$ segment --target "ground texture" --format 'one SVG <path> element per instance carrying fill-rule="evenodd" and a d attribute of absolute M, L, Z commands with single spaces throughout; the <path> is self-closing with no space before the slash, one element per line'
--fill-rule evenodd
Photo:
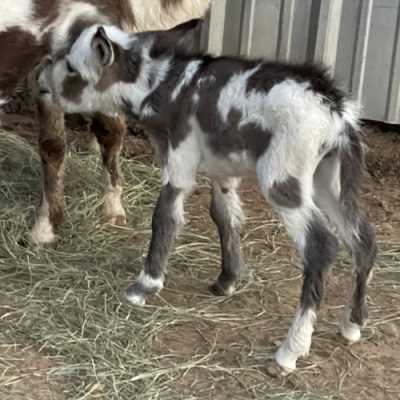
<path fill-rule="evenodd" d="M 269 370 L 275 350 L 286 334 L 297 305 L 302 275 L 301 266 L 282 226 L 264 202 L 252 182 L 244 182 L 242 193 L 248 217 L 243 233 L 243 249 L 247 265 L 235 294 L 228 298 L 215 298 L 208 293 L 207 286 L 219 272 L 219 247 L 216 231 L 208 215 L 209 189 L 207 180 L 201 180 L 187 207 L 187 225 L 171 258 L 166 287 L 159 296 L 152 297 L 145 308 L 132 307 L 120 301 L 121 293 L 130 279 L 140 271 L 150 236 L 150 219 L 160 182 L 159 171 L 153 164 L 149 147 L 143 139 L 128 137 L 122 166 L 125 179 L 123 201 L 128 213 L 128 226 L 120 229 L 102 223 L 102 171 L 99 156 L 93 153 L 84 155 L 72 150 L 67 157 L 66 174 L 66 221 L 54 245 L 39 249 L 25 242 L 39 199 L 40 164 L 35 143 L 35 125 L 32 113 L 17 109 L 6 115 L 0 142 L 0 394 L 1 400 L 94 399 L 216 399 L 311 399 L 392 400 L 400 398 L 400 187 L 398 178 L 400 166 L 400 133 L 384 132 L 380 126 L 363 129 L 370 148 L 367 163 L 369 176 L 365 180 L 363 195 L 364 205 L 377 230 L 379 255 L 369 293 L 370 317 L 360 342 L 350 347 L 338 337 L 338 322 L 349 296 L 351 269 L 349 255 L 342 251 L 330 275 L 325 300 L 320 313 L 309 358 L 299 360 L 297 372 L 285 378 L 270 376 Z M 71 134 L 73 150 L 75 138 L 84 133 L 77 129 Z"/>

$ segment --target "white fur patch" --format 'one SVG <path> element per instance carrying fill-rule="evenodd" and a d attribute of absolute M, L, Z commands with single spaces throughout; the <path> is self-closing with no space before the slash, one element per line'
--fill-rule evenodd
<path fill-rule="evenodd" d="M 40 209 L 38 218 L 33 227 L 30 235 L 33 242 L 39 244 L 45 244 L 53 242 L 55 238 L 54 229 L 50 221 L 49 214 L 49 204 L 44 194 L 43 196 L 42 203 Z"/>
<path fill-rule="evenodd" d="M 184 215 L 184 202 L 185 198 L 188 193 L 184 191 L 183 191 L 181 192 L 180 192 L 175 200 L 173 211 L 173 215 L 174 219 L 179 226 L 179 228 L 183 226 L 185 222 Z"/>
<path fill-rule="evenodd" d="M 126 293 L 126 298 L 131 304 L 140 306 L 144 306 L 146 302 L 145 300 L 145 296 L 138 294 L 130 294 Z"/>
<path fill-rule="evenodd" d="M 68 33 L 72 25 L 80 18 L 86 19 L 91 18 L 100 22 L 105 19 L 100 13 L 98 7 L 88 3 L 78 1 L 76 2 L 62 2 L 59 11 L 59 15 L 56 19 L 46 30 L 52 30 L 51 47 L 53 52 L 54 52 L 65 46 L 65 42 Z"/>
<path fill-rule="evenodd" d="M 177 148 L 173 149 L 171 145 L 169 145 L 167 162 L 164 173 L 164 184 L 171 183 L 174 187 L 185 190 L 187 192 L 191 190 L 196 184 L 196 174 L 200 159 L 200 150 L 198 140 L 195 132 L 192 132 L 187 135 L 185 139 L 180 142 Z"/>
<path fill-rule="evenodd" d="M 133 14 L 135 15 L 136 31 L 145 31 L 152 30 L 167 29 L 191 19 L 202 17 L 205 13 L 212 0 L 182 0 L 181 3 L 166 10 L 162 6 L 160 0 L 129 0 Z"/>
<path fill-rule="evenodd" d="M 302 310 L 297 311 L 295 318 L 289 330 L 288 335 L 285 341 L 278 350 L 275 356 L 276 360 L 281 367 L 288 371 L 296 370 L 296 362 L 299 356 L 300 357 L 308 354 L 311 345 L 311 341 L 313 330 L 313 326 L 316 319 L 316 313 L 310 309 L 303 312 Z"/>
<path fill-rule="evenodd" d="M 239 127 L 249 123 L 253 123 L 267 130 L 268 125 L 264 116 L 264 111 L 266 95 L 262 93 L 254 91 L 247 92 L 247 83 L 249 78 L 258 71 L 261 65 L 257 65 L 257 66 L 245 72 L 233 75 L 226 85 L 221 91 L 218 100 L 217 107 L 223 121 L 226 123 L 231 110 L 241 111 L 242 115 L 242 119 L 240 122 Z"/>
<path fill-rule="evenodd" d="M 188 63 L 183 73 L 178 84 L 172 93 L 171 98 L 172 101 L 175 101 L 183 89 L 189 85 L 192 81 L 194 76 L 197 73 L 202 63 L 201 59 Z"/>
<path fill-rule="evenodd" d="M 32 34 L 38 38 L 40 35 L 40 26 L 33 21 L 34 11 L 34 5 L 32 0 L 0 0 L 0 31 L 4 31 L 12 27 L 17 26 L 24 30 Z"/>
<path fill-rule="evenodd" d="M 360 340 L 361 336 L 361 332 L 360 327 L 359 325 L 352 322 L 351 322 L 350 318 L 351 310 L 347 309 L 344 314 L 340 325 L 340 332 L 343 337 L 351 343 L 354 343 Z"/>
<path fill-rule="evenodd" d="M 142 270 L 137 280 L 140 283 L 145 287 L 149 289 L 154 289 L 158 292 L 159 291 L 163 288 L 163 278 L 153 278 L 149 275 L 147 274 L 143 271 Z"/>

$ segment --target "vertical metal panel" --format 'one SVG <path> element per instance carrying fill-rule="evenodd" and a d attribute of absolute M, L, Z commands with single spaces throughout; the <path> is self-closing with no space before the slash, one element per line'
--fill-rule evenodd
<path fill-rule="evenodd" d="M 208 50 L 215 50 L 219 53 L 260 57 L 298 62 L 320 61 L 329 66 L 337 81 L 354 98 L 360 100 L 363 105 L 365 118 L 395 123 L 400 123 L 400 0 L 215 0 L 210 15 L 210 31 L 208 41 Z"/>
<path fill-rule="evenodd" d="M 343 0 L 322 0 L 320 5 L 318 21 L 319 21 L 317 32 L 316 43 L 314 55 L 314 61 L 322 63 L 331 66 L 330 73 L 335 74 L 335 62 L 337 55 L 341 22 Z"/>
<path fill-rule="evenodd" d="M 242 39 L 242 25 L 246 22 L 243 17 L 243 10 L 244 4 L 248 0 L 226 0 L 225 17 L 226 22 L 225 27 L 224 38 L 223 53 L 230 55 L 236 55 L 240 54 L 241 43 Z"/>
<path fill-rule="evenodd" d="M 369 118 L 374 119 L 390 119 L 387 113 L 392 76 L 392 69 L 397 31 L 399 4 L 399 0 L 381 0 L 374 2 L 371 18 L 371 25 L 366 59 L 365 76 L 363 82 L 363 94 L 362 98 L 365 111 Z"/>
<path fill-rule="evenodd" d="M 280 25 L 282 0 L 271 0 L 267 1 L 259 0 L 249 0 L 245 2 L 244 14 L 245 20 L 249 22 L 244 26 L 242 38 L 241 54 L 253 57 L 261 57 L 276 58 L 278 54 L 278 48 Z"/>

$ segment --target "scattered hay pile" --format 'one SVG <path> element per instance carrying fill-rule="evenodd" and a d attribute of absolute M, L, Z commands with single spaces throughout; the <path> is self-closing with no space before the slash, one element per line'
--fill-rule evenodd
<path fill-rule="evenodd" d="M 338 262 L 338 271 L 328 287 L 328 297 L 318 325 L 310 358 L 300 362 L 301 371 L 284 380 L 273 379 L 266 374 L 267 362 L 272 359 L 277 343 L 285 335 L 297 303 L 301 270 L 281 226 L 253 191 L 245 188 L 249 217 L 243 240 L 248 267 L 236 294 L 230 298 L 214 298 L 208 294 L 207 283 L 218 275 L 219 263 L 219 246 L 215 230 L 208 216 L 208 188 L 205 180 L 190 201 L 188 215 L 189 223 L 171 260 L 166 289 L 145 308 L 134 308 L 121 302 L 121 293 L 130 278 L 140 270 L 150 235 L 150 218 L 159 187 L 159 172 L 151 163 L 140 157 L 123 161 L 122 167 L 125 179 L 123 200 L 128 212 L 128 225 L 125 229 L 102 225 L 102 169 L 98 155 L 80 156 L 72 152 L 67 156 L 66 175 L 66 222 L 55 245 L 40 250 L 24 242 L 39 200 L 40 163 L 35 149 L 21 139 L 10 134 L 1 134 L 0 140 L 0 399 L 108 399 L 163 399 L 340 399 L 342 394 L 351 395 L 351 399 L 366 398 L 360 388 L 363 381 L 371 383 L 365 390 L 386 390 L 388 400 L 399 372 L 393 352 L 400 347 L 396 332 L 399 320 L 399 251 L 389 247 L 381 256 L 374 284 L 371 312 L 373 320 L 365 335 L 369 340 L 350 350 L 336 338 L 336 324 L 344 302 L 340 295 L 349 264 L 347 255 Z M 394 328 L 389 343 L 382 327 Z M 385 372 L 379 373 L 384 364 Z"/>

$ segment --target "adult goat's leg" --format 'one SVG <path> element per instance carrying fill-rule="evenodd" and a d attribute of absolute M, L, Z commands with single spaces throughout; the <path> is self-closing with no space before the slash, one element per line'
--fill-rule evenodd
<path fill-rule="evenodd" d="M 119 160 L 125 134 L 127 129 L 125 121 L 121 116 L 113 117 L 102 114 L 96 114 L 93 118 L 92 129 L 99 143 L 106 175 L 106 187 L 104 201 L 104 213 L 106 222 L 116 225 L 126 225 L 126 214 L 121 202 L 122 187 L 121 180 L 121 174 L 119 164 Z"/>
<path fill-rule="evenodd" d="M 37 100 L 37 111 L 39 127 L 39 148 L 43 172 L 41 201 L 37 219 L 31 232 L 31 237 L 34 242 L 39 243 L 48 243 L 54 240 L 56 231 L 63 221 L 64 215 L 64 167 L 65 145 L 64 118 L 64 114 L 60 111 L 53 108 L 39 98 Z"/>

